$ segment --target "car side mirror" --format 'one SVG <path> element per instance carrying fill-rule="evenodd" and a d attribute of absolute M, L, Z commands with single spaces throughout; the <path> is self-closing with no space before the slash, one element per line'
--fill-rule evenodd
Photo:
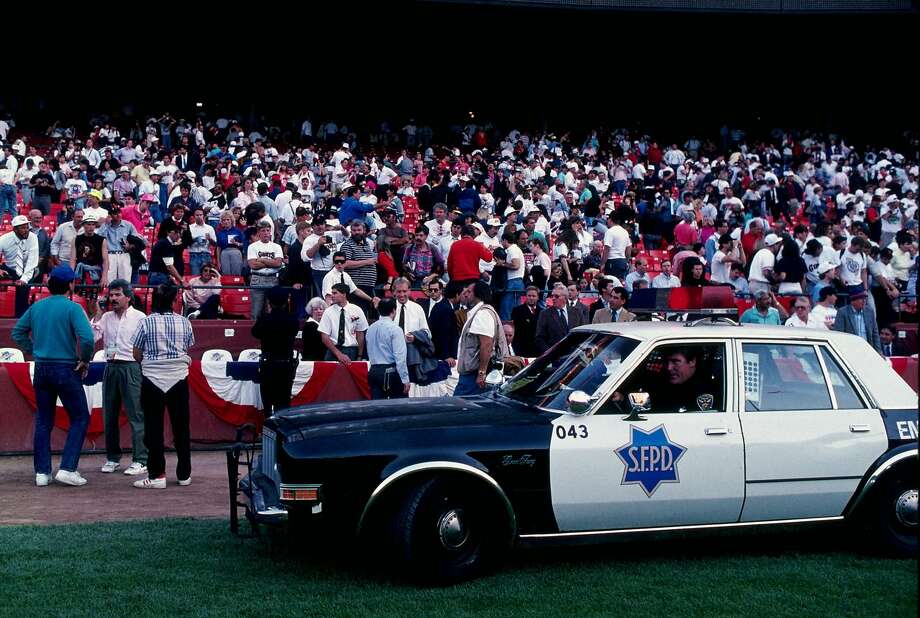
<path fill-rule="evenodd" d="M 587 413 L 593 401 L 591 397 L 585 392 L 580 390 L 576 390 L 569 394 L 567 399 L 568 411 L 573 414 L 579 415 L 583 415 Z"/>
<path fill-rule="evenodd" d="M 494 389 L 504 384 L 504 376 L 502 372 L 497 369 L 492 369 L 486 376 L 485 381 L 487 385 Z"/>
<path fill-rule="evenodd" d="M 647 412 L 651 409 L 650 402 L 650 393 L 639 391 L 641 392 L 629 393 L 628 397 L 631 407 L 631 413 L 623 420 L 634 421 L 639 421 L 648 420 L 644 417 L 640 416 L 641 413 Z"/>

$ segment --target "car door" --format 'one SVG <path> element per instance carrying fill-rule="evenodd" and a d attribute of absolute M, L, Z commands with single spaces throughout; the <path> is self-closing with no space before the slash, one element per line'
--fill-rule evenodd
<path fill-rule="evenodd" d="M 564 415 L 555 420 L 550 451 L 551 490 L 554 512 L 560 531 L 584 531 L 737 522 L 744 498 L 743 443 L 734 385 L 734 353 L 723 341 L 681 340 L 680 346 L 697 346 L 708 355 L 707 367 L 698 366 L 703 390 L 684 412 L 667 411 L 655 401 L 665 395 L 649 382 L 650 410 L 637 416 L 628 414 L 616 396 L 623 389 L 639 388 L 655 378 L 667 354 L 676 348 L 674 342 L 656 344 L 609 389 L 590 416 Z"/>
<path fill-rule="evenodd" d="M 737 341 L 739 379 L 743 385 L 744 411 L 740 414 L 746 446 L 745 465 L 746 497 L 741 519 L 747 521 L 828 517 L 839 516 L 868 468 L 887 447 L 887 434 L 879 411 L 872 409 L 832 349 L 822 342 Z"/>

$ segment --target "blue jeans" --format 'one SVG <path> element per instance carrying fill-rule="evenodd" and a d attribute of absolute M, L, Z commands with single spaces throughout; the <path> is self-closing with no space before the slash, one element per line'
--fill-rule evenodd
<path fill-rule="evenodd" d="M 511 319 L 511 312 L 514 307 L 519 304 L 521 294 L 516 292 L 524 290 L 523 278 L 508 279 L 505 287 L 506 291 L 502 294 L 500 305 L 499 313 L 501 321 L 507 321 Z"/>
<path fill-rule="evenodd" d="M 210 252 L 189 252 L 190 270 L 192 275 L 200 275 L 202 268 L 204 265 L 212 262 L 212 258 Z"/>
<path fill-rule="evenodd" d="M 4 184 L 0 186 L 0 219 L 4 213 L 9 212 L 11 217 L 15 217 L 18 213 L 16 196 L 17 197 L 16 189 L 12 185 Z"/>
<path fill-rule="evenodd" d="M 86 436 L 89 419 L 86 397 L 80 377 L 74 370 L 75 363 L 71 361 L 61 362 L 40 362 L 35 363 L 33 382 L 37 406 L 33 447 L 34 468 L 36 473 L 51 474 L 51 433 L 53 426 L 56 408 L 56 402 L 59 397 L 69 417 L 70 423 L 59 469 L 69 471 L 77 471 L 82 446 Z"/>
<path fill-rule="evenodd" d="M 454 392 L 454 396 L 474 395 L 481 394 L 486 392 L 486 388 L 480 388 L 477 383 L 478 373 L 471 373 L 469 374 L 460 374 L 457 385 Z"/>
<path fill-rule="evenodd" d="M 170 283 L 170 277 L 164 273 L 160 272 L 153 272 L 148 275 L 148 285 L 155 286 Z"/>
<path fill-rule="evenodd" d="M 81 262 L 76 265 L 74 272 L 76 279 L 75 279 L 78 283 L 82 283 L 84 274 L 89 274 L 90 278 L 93 283 L 99 283 L 101 278 L 102 270 L 102 266 L 92 266 Z"/>

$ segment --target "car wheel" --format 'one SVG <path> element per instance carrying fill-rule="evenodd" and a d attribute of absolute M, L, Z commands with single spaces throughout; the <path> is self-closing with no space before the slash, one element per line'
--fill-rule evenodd
<path fill-rule="evenodd" d="M 876 508 L 874 526 L 883 550 L 899 556 L 912 557 L 918 556 L 918 489 L 916 481 L 896 480 L 881 487 L 875 503 Z"/>
<path fill-rule="evenodd" d="M 396 553 L 406 574 L 415 579 L 430 583 L 449 583 L 473 577 L 490 565 L 499 552 L 502 526 L 495 514 L 490 512 L 487 501 L 468 484 L 435 477 L 410 489 L 396 512 L 393 522 L 393 537 Z"/>

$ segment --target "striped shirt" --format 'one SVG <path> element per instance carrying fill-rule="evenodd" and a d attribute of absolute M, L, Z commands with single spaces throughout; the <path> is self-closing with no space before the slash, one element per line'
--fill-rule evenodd
<path fill-rule="evenodd" d="M 372 243 L 367 239 L 361 244 L 356 243 L 353 239 L 349 238 L 342 245 L 340 249 L 345 255 L 347 260 L 352 261 L 371 259 L 376 259 L 376 254 Z M 350 268 L 346 270 L 356 285 L 361 286 L 375 286 L 377 278 L 377 268 L 375 264 L 363 266 L 356 268 Z"/>
<path fill-rule="evenodd" d="M 174 359 L 179 359 L 187 355 L 188 350 L 195 343 L 191 325 L 188 319 L 174 313 L 161 314 L 156 312 L 144 318 L 138 325 L 133 341 L 133 346 L 143 351 L 144 361 L 152 361 Z"/>

